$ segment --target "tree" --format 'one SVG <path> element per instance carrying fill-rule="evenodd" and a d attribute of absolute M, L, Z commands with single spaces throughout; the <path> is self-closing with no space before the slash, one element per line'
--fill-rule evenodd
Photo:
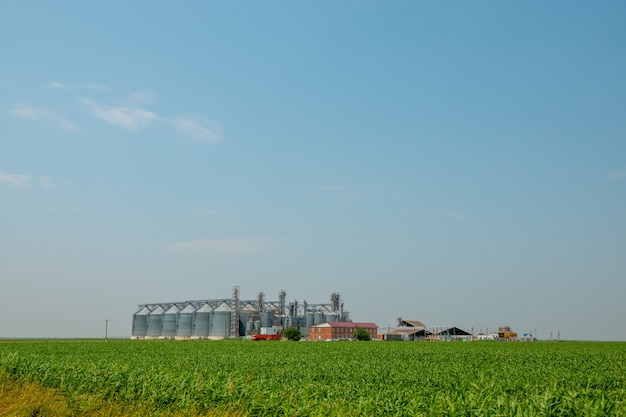
<path fill-rule="evenodd" d="M 354 338 L 357 340 L 362 341 L 370 341 L 371 337 L 368 331 L 362 328 L 358 328 L 355 332 Z"/>
<path fill-rule="evenodd" d="M 298 328 L 294 327 L 289 327 L 291 328 L 287 328 L 284 332 L 284 336 L 289 340 L 294 341 L 298 341 L 302 338 L 302 334 Z"/>

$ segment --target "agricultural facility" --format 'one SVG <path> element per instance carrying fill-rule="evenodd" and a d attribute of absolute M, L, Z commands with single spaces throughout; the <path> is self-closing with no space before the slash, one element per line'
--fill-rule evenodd
<path fill-rule="evenodd" d="M 239 287 L 234 287 L 230 299 L 214 299 L 146 304 L 139 305 L 138 311 L 133 314 L 131 339 L 220 339 L 247 336 L 261 333 L 262 329 L 271 328 L 281 330 L 290 327 L 297 327 L 303 334 L 307 334 L 310 326 L 331 322 L 351 322 L 349 312 L 345 310 L 339 293 L 331 294 L 330 303 L 312 304 L 295 300 L 291 302 L 286 302 L 286 292 L 282 289 L 278 294 L 278 301 L 266 301 L 264 292 L 260 292 L 255 300 L 240 300 Z"/>

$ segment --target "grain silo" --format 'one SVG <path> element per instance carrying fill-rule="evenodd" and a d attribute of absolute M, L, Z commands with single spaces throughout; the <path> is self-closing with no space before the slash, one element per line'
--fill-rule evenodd
<path fill-rule="evenodd" d="M 161 335 L 162 323 L 162 317 L 165 310 L 159 305 L 148 314 L 146 336 L 148 338 L 157 338 Z"/>
<path fill-rule="evenodd" d="M 230 335 L 231 314 L 232 308 L 224 301 L 217 307 L 213 310 L 212 315 L 213 315 L 212 324 L 210 328 L 209 335 L 210 338 L 224 338 Z"/>
<path fill-rule="evenodd" d="M 150 314 L 150 310 L 147 306 L 143 306 L 133 315 L 132 332 L 132 338 L 140 339 L 146 337 L 147 325 L 147 319 L 149 312 Z"/>
<path fill-rule="evenodd" d="M 193 322 L 192 337 L 195 338 L 205 338 L 209 336 L 211 322 L 213 309 L 207 301 L 200 307 L 195 311 Z"/>
<path fill-rule="evenodd" d="M 176 331 L 177 317 L 180 310 L 174 303 L 163 313 L 162 319 L 161 334 L 160 336 L 164 338 L 170 338 L 176 336 Z"/>
<path fill-rule="evenodd" d="M 196 310 L 192 303 L 188 303 L 178 314 L 178 317 L 176 331 L 176 338 L 184 339 L 192 337 L 192 331 L 193 317 Z"/>

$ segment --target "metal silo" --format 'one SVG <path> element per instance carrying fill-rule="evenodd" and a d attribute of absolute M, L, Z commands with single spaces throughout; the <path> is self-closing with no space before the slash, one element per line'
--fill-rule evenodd
<path fill-rule="evenodd" d="M 326 314 L 325 312 L 324 318 L 326 322 L 334 322 L 338 321 L 338 313 L 334 312 L 327 312 Z"/>
<path fill-rule="evenodd" d="M 147 326 L 147 318 L 150 311 L 148 307 L 144 306 L 137 312 L 133 315 L 132 332 L 132 338 L 142 338 L 146 336 Z"/>
<path fill-rule="evenodd" d="M 274 319 L 275 315 L 273 311 L 265 311 L 260 313 L 260 326 L 263 327 L 272 327 L 274 323 Z"/>
<path fill-rule="evenodd" d="M 316 325 L 320 324 L 324 322 L 324 316 L 323 312 L 319 311 L 316 311 L 314 314 L 314 324 Z"/>
<path fill-rule="evenodd" d="M 209 336 L 210 324 L 212 317 L 211 317 L 213 309 L 211 307 L 207 302 L 195 311 L 193 322 L 192 331 L 192 338 L 204 338 Z"/>
<path fill-rule="evenodd" d="M 193 316 L 195 309 L 192 304 L 187 304 L 178 314 L 177 324 L 176 329 L 176 338 L 181 338 L 183 339 L 192 337 L 192 332 Z"/>
<path fill-rule="evenodd" d="M 213 338 L 223 338 L 227 337 L 230 333 L 231 308 L 226 302 L 222 302 L 219 306 L 214 309 L 212 313 L 213 317 L 212 326 L 210 327 L 209 336 Z"/>
<path fill-rule="evenodd" d="M 177 317 L 180 310 L 176 305 L 173 305 L 163 313 L 162 324 L 161 337 L 167 338 L 176 336 L 176 331 Z"/>
<path fill-rule="evenodd" d="M 158 306 L 148 314 L 147 325 L 146 337 L 151 338 L 157 338 L 161 335 L 162 321 L 162 316 L 165 311 L 162 306 Z"/>
<path fill-rule="evenodd" d="M 306 326 L 307 328 L 315 324 L 315 313 L 310 311 L 306 313 Z"/>

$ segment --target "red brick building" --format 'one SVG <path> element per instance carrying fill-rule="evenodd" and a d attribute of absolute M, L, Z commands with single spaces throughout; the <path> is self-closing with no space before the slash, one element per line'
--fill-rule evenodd
<path fill-rule="evenodd" d="M 355 338 L 355 332 L 359 329 L 365 329 L 370 335 L 371 339 L 376 339 L 378 326 L 374 323 L 352 322 L 329 322 L 317 325 L 310 326 L 308 330 L 308 340 L 351 340 Z"/>

